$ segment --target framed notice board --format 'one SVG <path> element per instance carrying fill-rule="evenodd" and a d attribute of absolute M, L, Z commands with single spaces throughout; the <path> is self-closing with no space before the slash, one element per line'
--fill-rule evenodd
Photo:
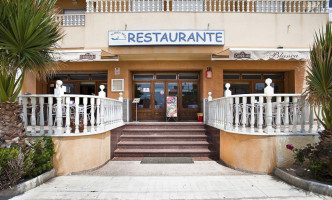
<path fill-rule="evenodd" d="M 167 96 L 166 109 L 166 120 L 168 121 L 169 118 L 177 118 L 177 97 L 175 96 Z"/>

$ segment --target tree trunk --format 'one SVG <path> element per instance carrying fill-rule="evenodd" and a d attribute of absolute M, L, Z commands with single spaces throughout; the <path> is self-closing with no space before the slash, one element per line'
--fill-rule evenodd
<path fill-rule="evenodd" d="M 22 115 L 22 106 L 17 103 L 19 102 L 0 102 L 0 147 L 4 147 L 6 146 L 8 147 L 14 144 L 24 145 L 25 144 L 24 140 L 26 136 L 24 128 L 24 125 Z"/>

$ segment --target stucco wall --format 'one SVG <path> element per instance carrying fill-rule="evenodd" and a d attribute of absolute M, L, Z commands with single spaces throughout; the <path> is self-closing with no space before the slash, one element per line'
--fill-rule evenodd
<path fill-rule="evenodd" d="M 328 14 L 322 14 L 314 13 L 310 14 L 284 13 L 280 14 L 272 13 L 229 13 L 197 12 L 150 12 L 145 13 L 86 13 L 85 48 L 107 48 L 108 44 L 108 38 L 107 34 L 109 30 L 163 30 L 167 29 L 184 30 L 211 30 L 218 29 L 225 30 L 225 48 L 231 47 L 274 48 L 281 46 L 288 48 L 308 48 L 310 43 L 312 43 L 314 31 L 325 25 L 328 21 Z M 144 54 L 149 51 L 156 53 L 174 53 L 174 47 L 157 48 L 152 47 L 132 49 L 132 47 L 124 48 L 110 48 L 109 51 L 116 54 L 131 54 L 134 52 L 137 54 Z M 191 48 L 185 48 L 177 50 L 177 53 L 191 51 L 202 51 L 206 53 L 216 53 L 224 47 L 193 47 Z M 76 35 L 80 34 L 81 29 L 77 29 L 77 33 L 72 32 L 66 36 L 72 39 L 76 39 Z M 67 48 L 71 47 L 63 43 L 62 48 Z M 68 29 L 65 26 L 64 30 Z"/>
<path fill-rule="evenodd" d="M 303 77 L 305 69 L 305 62 L 293 61 L 216 61 L 201 61 L 133 61 L 111 62 L 72 62 L 62 63 L 59 71 L 108 71 L 108 97 L 113 98 L 119 98 L 119 92 L 111 92 L 111 79 L 124 79 L 124 88 L 123 97 L 126 98 L 132 99 L 132 72 L 139 71 L 155 72 L 162 71 L 196 71 L 201 72 L 200 97 L 203 98 L 208 98 L 208 92 L 212 92 L 213 98 L 218 98 L 223 96 L 223 71 L 250 71 L 267 72 L 271 71 L 278 72 L 287 72 L 285 86 L 285 93 L 301 93 L 303 86 Z M 211 67 L 213 71 L 213 76 L 210 80 L 205 77 L 205 72 L 207 67 Z M 115 75 L 114 70 L 118 66 L 120 69 L 120 75 Z M 36 86 L 39 87 L 43 87 L 43 83 Z M 47 93 L 47 89 L 46 89 L 40 93 Z"/>
<path fill-rule="evenodd" d="M 294 162 L 294 153 L 286 148 L 286 145 L 289 144 L 293 145 L 296 148 L 302 148 L 306 146 L 308 144 L 313 144 L 319 142 L 318 135 L 297 136 L 296 135 L 290 136 L 283 136 L 279 135 L 281 136 L 276 136 L 276 144 L 277 162 L 277 166 L 280 167 L 289 167 L 293 166 Z"/>
<path fill-rule="evenodd" d="M 72 172 L 77 172 L 90 169 L 95 168 L 102 165 L 107 162 L 110 158 L 110 131 L 100 134 L 84 136 L 60 137 L 54 137 L 52 138 L 55 145 L 55 149 L 56 153 L 53 158 L 53 162 L 56 172 L 58 176 L 66 175 Z"/>
<path fill-rule="evenodd" d="M 276 154 L 275 150 L 276 140 L 275 136 L 257 136 L 241 134 L 237 134 L 221 131 L 220 134 L 220 159 L 230 166 L 234 168 L 249 171 L 261 173 L 272 173 L 277 162 Z"/>

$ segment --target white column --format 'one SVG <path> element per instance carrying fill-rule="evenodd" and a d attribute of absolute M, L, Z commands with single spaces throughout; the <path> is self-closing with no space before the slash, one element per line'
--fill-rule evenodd
<path fill-rule="evenodd" d="M 314 117 L 314 108 L 311 104 L 310 108 L 309 121 L 309 128 L 308 133 L 313 133 L 313 129 Z"/>
<path fill-rule="evenodd" d="M 292 100 L 293 104 L 293 128 L 292 132 L 295 133 L 297 133 L 297 97 L 295 96 L 294 95 Z"/>
<path fill-rule="evenodd" d="M 239 97 L 235 97 L 235 131 L 238 131 L 239 129 Z"/>
<path fill-rule="evenodd" d="M 70 123 L 70 97 L 66 97 L 66 134 L 70 134 L 71 130 Z"/>
<path fill-rule="evenodd" d="M 286 133 L 286 135 L 289 131 L 289 97 L 285 97 L 284 104 L 284 133 Z"/>
<path fill-rule="evenodd" d="M 96 113 L 94 113 L 95 107 L 95 98 L 93 97 L 91 98 L 90 99 L 90 103 L 91 107 L 90 116 L 91 120 L 90 118 L 91 129 L 91 133 L 94 133 L 95 131 L 94 125 L 95 123 L 95 118 L 94 114 Z"/>
<path fill-rule="evenodd" d="M 40 130 L 40 134 L 44 134 L 44 97 L 39 97 L 39 108 L 40 106 L 39 115 L 39 120 Z"/>
<path fill-rule="evenodd" d="M 276 121 L 276 132 L 277 134 L 281 132 L 281 128 L 280 130 L 281 124 L 281 98 L 279 95 L 277 98 L 277 106 Z"/>
<path fill-rule="evenodd" d="M 259 96 L 259 106 L 260 110 L 259 108 L 258 123 L 258 131 L 259 133 L 263 133 L 263 104 L 264 100 L 263 96 Z"/>
<path fill-rule="evenodd" d="M 57 125 L 56 134 L 62 134 L 62 101 L 61 103 L 62 99 L 59 95 L 57 98 L 56 96 L 57 101 L 56 112 L 56 119 Z"/>
<path fill-rule="evenodd" d="M 90 0 L 86 0 L 86 12 L 89 13 L 90 11 Z"/>
<path fill-rule="evenodd" d="M 79 110 L 79 97 L 75 97 L 75 133 L 78 134 L 79 132 L 79 127 L 80 119 L 79 121 L 80 116 L 78 115 L 80 115 Z"/>
<path fill-rule="evenodd" d="M 301 110 L 301 132 L 302 134 L 306 133 L 305 128 L 306 118 L 306 114 L 307 104 L 305 100 L 305 97 L 303 96 L 302 95 L 300 104 Z"/>
<path fill-rule="evenodd" d="M 242 97 L 242 106 L 243 104 L 242 109 L 242 131 L 245 132 L 246 132 L 246 123 L 247 119 L 246 114 L 247 116 L 247 109 L 246 111 L 247 107 L 247 97 Z"/>
<path fill-rule="evenodd" d="M 250 132 L 253 133 L 255 132 L 254 128 L 255 120 L 255 97 L 253 96 L 252 95 L 250 99 L 251 103 L 251 114 L 250 118 L 251 116 L 250 125 Z"/>
<path fill-rule="evenodd" d="M 97 122 L 96 120 L 97 124 L 96 122 L 97 127 L 97 131 L 100 131 L 101 130 L 100 125 L 100 107 L 101 99 L 99 98 L 97 98 Z"/>
<path fill-rule="evenodd" d="M 31 103 L 32 107 L 31 116 L 31 124 L 32 128 L 31 132 L 32 134 L 36 134 L 36 97 L 31 97 Z"/>
<path fill-rule="evenodd" d="M 83 120 L 84 126 L 83 132 L 86 133 L 88 132 L 87 127 L 87 102 L 88 104 L 87 99 L 87 97 L 83 97 L 83 104 L 84 116 Z"/>
<path fill-rule="evenodd" d="M 48 127 L 49 131 L 48 129 L 48 134 L 50 135 L 52 134 L 53 124 L 53 97 L 48 97 Z"/>

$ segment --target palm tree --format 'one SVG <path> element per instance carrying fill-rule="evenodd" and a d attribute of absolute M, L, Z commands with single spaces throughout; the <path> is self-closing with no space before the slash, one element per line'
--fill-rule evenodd
<path fill-rule="evenodd" d="M 319 133 L 320 137 L 320 141 L 316 147 L 319 150 L 317 154 L 319 158 L 323 163 L 322 167 L 332 178 L 332 35 L 331 24 L 326 24 L 325 32 L 322 30 L 315 34 L 315 38 L 313 46 L 310 53 L 310 60 L 307 72 L 306 82 L 308 86 L 305 93 L 310 104 L 316 108 L 321 108 L 321 118 L 316 111 L 316 116 L 324 128 L 324 130 Z"/>
<path fill-rule="evenodd" d="M 19 137 L 19 139 L 24 138 L 24 132 L 22 120 L 20 116 L 21 112 L 20 107 L 16 101 L 22 87 L 26 72 L 31 72 L 35 74 L 37 78 L 44 78 L 55 70 L 56 64 L 52 54 L 52 48 L 55 48 L 56 44 L 63 36 L 59 24 L 55 19 L 56 11 L 54 7 L 56 0 L 0 0 L 0 145 L 4 146 L 4 141 Z"/>

